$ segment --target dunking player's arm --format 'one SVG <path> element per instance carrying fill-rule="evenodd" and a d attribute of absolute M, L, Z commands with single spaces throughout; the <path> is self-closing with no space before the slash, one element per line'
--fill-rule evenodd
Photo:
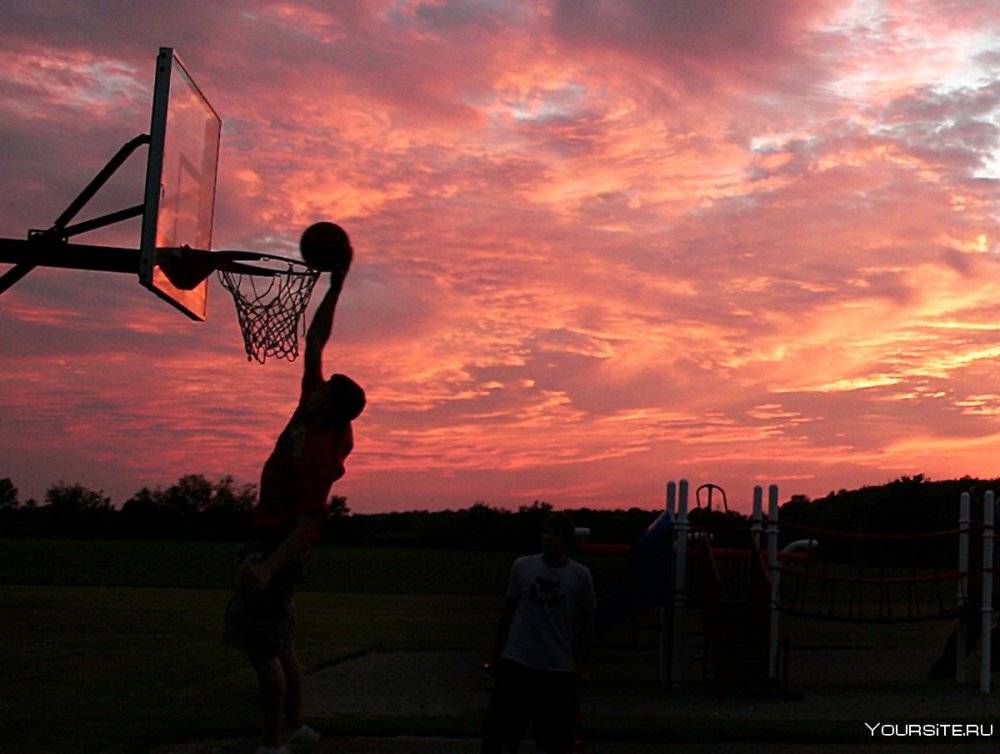
<path fill-rule="evenodd" d="M 330 271 L 330 287 L 314 314 L 305 338 L 306 345 L 304 359 L 303 390 L 307 390 L 309 379 L 323 381 L 322 358 L 324 349 L 332 333 L 334 313 L 347 273 L 347 269 Z"/>
<path fill-rule="evenodd" d="M 325 515 L 325 500 L 328 490 L 318 491 L 324 499 L 308 507 L 308 512 L 298 514 L 296 524 L 275 550 L 263 561 L 245 566 L 242 576 L 264 589 L 275 572 L 292 561 L 309 548 L 320 538 L 319 531 Z M 332 333 L 334 314 L 347 272 L 347 269 L 330 271 L 330 287 L 315 312 L 305 339 L 304 370 L 302 381 L 302 394 L 303 398 L 324 382 L 322 362 L 323 351 Z M 343 459 L 353 448 L 353 440 L 349 428 L 344 440 Z M 342 467 L 337 476 L 343 473 Z"/>

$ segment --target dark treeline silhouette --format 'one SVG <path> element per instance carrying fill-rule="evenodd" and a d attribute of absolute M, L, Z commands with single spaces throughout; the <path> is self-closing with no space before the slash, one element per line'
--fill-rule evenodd
<path fill-rule="evenodd" d="M 781 507 L 780 521 L 787 524 L 796 524 L 827 531 L 872 535 L 910 535 L 957 530 L 959 526 L 960 499 L 963 492 L 974 492 L 974 499 L 981 501 L 981 494 L 990 489 L 1000 495 L 1000 480 L 984 480 L 967 477 L 953 480 L 931 481 L 922 474 L 900 478 L 881 486 L 866 486 L 854 491 L 839 490 L 815 501 L 795 495 Z M 864 541 L 856 538 L 821 537 L 821 547 L 825 558 L 832 561 L 869 563 L 873 565 L 954 564 L 957 556 L 957 537 L 935 538 L 909 538 L 897 541 L 889 539 Z M 982 505 L 974 502 L 969 515 L 973 524 L 983 521 Z M 782 533 L 783 543 L 803 535 L 786 526 Z"/>
<path fill-rule="evenodd" d="M 544 520 L 554 507 L 545 501 L 535 501 L 530 505 L 521 506 L 515 511 L 491 507 L 480 501 L 466 509 L 438 512 L 418 511 L 378 514 L 352 515 L 346 523 L 356 524 L 362 535 L 353 541 L 400 546 L 448 547 L 478 549 L 497 549 L 509 551 L 533 551 L 538 549 L 540 532 Z M 628 544 L 638 539 L 659 514 L 659 510 L 632 508 L 626 510 L 562 509 L 578 527 L 590 528 L 593 541 L 618 544 Z M 342 522 L 334 522 L 334 529 L 342 527 Z"/>
<path fill-rule="evenodd" d="M 144 488 L 119 506 L 103 493 L 60 481 L 46 491 L 43 502 L 22 501 L 10 478 L 0 478 L 0 537 L 123 539 L 156 539 L 198 541 L 243 541 L 251 535 L 250 514 L 257 497 L 256 484 L 239 484 L 226 475 L 214 482 L 199 474 L 190 474 L 166 488 Z M 419 510 L 367 514 L 351 513 L 343 496 L 330 499 L 333 512 L 325 536 L 329 543 L 522 551 L 535 549 L 542 520 L 554 506 L 539 500 L 514 510 L 496 508 L 478 500 L 466 509 L 438 511 Z M 827 530 L 879 534 L 913 533 L 948 530 L 957 527 L 959 494 L 974 488 L 1000 490 L 998 480 L 963 479 L 933 482 L 921 475 L 901 478 L 881 486 L 866 486 L 854 491 L 841 490 L 815 500 L 796 494 L 781 506 L 781 521 Z M 573 509 L 566 511 L 578 526 L 590 528 L 593 541 L 620 544 L 635 542 L 659 514 L 660 510 L 634 508 L 609 510 Z M 724 528 L 746 526 L 746 515 L 726 512 Z M 693 510 L 691 520 L 696 521 L 707 512 Z"/>
<path fill-rule="evenodd" d="M 36 537 L 206 540 L 246 538 L 250 531 L 249 513 L 256 500 L 256 485 L 237 485 L 232 477 L 226 476 L 213 483 L 201 475 L 185 475 L 167 489 L 142 489 L 117 508 L 101 490 L 96 492 L 78 484 L 68 484 L 61 481 L 46 490 L 42 505 L 32 499 L 21 503 L 17 490 L 9 478 L 0 479 L 0 537 Z"/>
<path fill-rule="evenodd" d="M 961 493 L 977 489 L 982 491 L 993 490 L 1000 495 L 1000 480 L 984 480 L 967 477 L 945 481 L 932 481 L 920 474 L 913 476 L 904 476 L 882 486 L 865 486 L 854 491 L 841 490 L 815 500 L 796 494 L 781 507 L 781 520 L 829 530 L 875 534 L 907 534 L 947 530 L 957 527 Z"/>
<path fill-rule="evenodd" d="M 213 541 L 244 541 L 252 535 L 250 513 L 257 499 L 257 485 L 238 485 L 228 475 L 214 482 L 201 475 L 185 475 L 166 489 L 142 489 L 118 507 L 108 497 L 80 485 L 60 482 L 47 490 L 41 504 L 34 500 L 20 501 L 18 491 L 9 478 L 0 479 L 0 537 Z M 430 512 L 426 510 L 365 514 L 352 514 L 344 497 L 335 496 L 330 499 L 332 514 L 326 526 L 325 542 L 345 544 L 475 549 L 532 550 L 537 548 L 541 522 L 554 506 L 541 500 L 512 511 L 477 502 L 465 509 Z M 628 543 L 638 538 L 660 512 L 635 508 L 627 510 L 568 510 L 580 526 L 590 527 L 601 542 Z"/>

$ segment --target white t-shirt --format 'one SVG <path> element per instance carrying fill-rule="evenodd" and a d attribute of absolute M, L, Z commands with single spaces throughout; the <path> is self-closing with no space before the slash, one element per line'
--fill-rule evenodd
<path fill-rule="evenodd" d="M 572 560 L 560 568 L 546 565 L 541 554 L 517 558 L 511 569 L 506 596 L 518 600 L 503 656 L 528 667 L 547 670 L 574 671 L 573 640 L 575 622 L 581 613 L 595 610 L 596 602 L 591 574 L 586 567 Z"/>

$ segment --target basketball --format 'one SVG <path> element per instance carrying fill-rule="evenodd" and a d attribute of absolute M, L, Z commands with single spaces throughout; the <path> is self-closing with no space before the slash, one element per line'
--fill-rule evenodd
<path fill-rule="evenodd" d="M 353 251 L 347 234 L 339 225 L 329 222 L 319 222 L 308 227 L 303 234 L 300 241 L 300 253 L 305 262 L 312 268 L 327 271 L 338 269 L 342 270 L 346 273 L 353 259 Z"/>

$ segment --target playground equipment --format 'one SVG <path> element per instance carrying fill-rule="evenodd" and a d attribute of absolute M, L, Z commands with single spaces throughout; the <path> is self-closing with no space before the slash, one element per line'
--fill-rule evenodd
<path fill-rule="evenodd" d="M 626 573 L 624 581 L 600 604 L 595 617 L 595 635 L 598 640 L 605 639 L 613 629 L 624 621 L 652 612 L 656 614 L 656 629 L 658 633 L 660 680 L 665 682 L 667 678 L 670 633 L 667 609 L 673 593 L 673 585 L 671 580 L 674 531 L 672 515 L 664 510 L 650 525 L 641 538 L 631 545 L 591 543 L 586 541 L 589 530 L 578 530 L 578 536 L 583 536 L 578 548 L 583 553 L 607 553 L 624 555 L 626 560 Z"/>
<path fill-rule="evenodd" d="M 969 492 L 960 494 L 959 521 L 956 529 L 908 534 L 878 534 L 821 530 L 784 522 L 782 531 L 818 537 L 826 551 L 839 551 L 839 557 L 817 558 L 796 569 L 786 566 L 777 569 L 774 576 L 780 585 L 775 609 L 787 614 L 820 620 L 865 624 L 890 624 L 932 621 L 956 621 L 952 661 L 944 656 L 957 683 L 966 683 L 966 659 L 974 649 L 966 641 L 979 641 L 979 689 L 984 693 L 991 691 L 991 668 L 994 591 L 994 542 L 995 496 L 991 490 L 982 496 L 982 521 L 972 520 Z"/>
<path fill-rule="evenodd" d="M 582 543 L 581 552 L 622 553 L 626 558 L 626 578 L 599 607 L 596 619 L 596 635 L 600 639 L 625 620 L 653 610 L 658 614 L 659 680 L 672 686 L 681 683 L 684 648 L 684 616 L 689 606 L 703 611 L 704 637 L 703 658 L 712 657 L 718 683 L 768 683 L 773 671 L 768 658 L 777 648 L 771 647 L 772 621 L 777 619 L 769 611 L 772 596 L 769 579 L 760 550 L 762 488 L 755 488 L 755 521 L 751 530 L 743 532 L 745 541 L 729 541 L 726 547 L 714 547 L 711 532 L 692 528 L 688 515 L 688 482 L 683 479 L 680 484 L 668 483 L 666 508 L 632 546 Z M 722 495 L 724 517 L 729 511 L 725 492 L 717 485 L 704 485 L 698 489 L 708 494 L 704 508 L 698 498 L 699 518 L 708 523 L 713 517 L 713 496 Z M 777 510 L 777 487 L 771 487 L 772 507 Z"/>
<path fill-rule="evenodd" d="M 626 561 L 626 579 L 599 608 L 596 618 L 596 633 L 599 639 L 606 636 L 610 630 L 623 621 L 653 607 L 665 605 L 673 592 L 670 577 L 672 569 L 671 557 L 674 535 L 672 517 L 665 510 L 655 520 L 640 539 L 625 549 Z M 598 551 L 613 552 L 622 550 L 614 546 L 590 547 L 591 552 Z"/>
<path fill-rule="evenodd" d="M 778 560 L 777 541 L 778 490 L 776 484 L 769 487 L 768 516 L 763 517 L 763 487 L 753 488 L 753 510 L 748 529 L 728 531 L 723 546 L 716 546 L 722 532 L 715 528 L 712 505 L 713 494 L 719 491 L 727 514 L 728 504 L 724 491 L 714 485 L 703 485 L 696 490 L 697 515 L 688 512 L 688 482 L 682 479 L 679 484 L 669 483 L 667 487 L 667 509 L 675 512 L 678 537 L 675 549 L 674 593 L 670 679 L 672 686 L 682 682 L 685 634 L 684 623 L 687 607 L 700 609 L 702 621 L 702 675 L 707 675 L 710 661 L 720 691 L 733 687 L 770 687 L 775 683 L 778 671 L 778 613 L 772 609 L 777 595 L 771 567 Z M 708 524 L 708 528 L 692 527 L 692 519 Z M 706 506 L 701 505 L 701 491 L 707 492 Z"/>
<path fill-rule="evenodd" d="M 748 527 L 721 532 L 694 525 L 713 521 L 712 498 L 720 494 L 725 513 L 729 513 L 725 493 L 715 485 L 702 485 L 696 492 L 696 510 L 688 511 L 689 484 L 685 480 L 666 484 L 666 509 L 632 546 L 584 543 L 581 552 L 621 552 L 626 558 L 626 580 L 599 608 L 597 621 L 599 638 L 624 619 L 658 608 L 660 682 L 678 687 L 684 681 L 686 621 L 693 609 L 701 616 L 703 678 L 711 671 L 721 692 L 736 686 L 787 690 L 787 653 L 779 657 L 781 613 L 822 620 L 877 624 L 958 619 L 955 635 L 955 681 L 965 683 L 967 641 L 980 640 L 979 686 L 982 693 L 989 693 L 992 649 L 995 493 L 984 494 L 981 524 L 970 520 L 970 494 L 961 495 L 958 529 L 907 535 L 880 535 L 815 529 L 784 522 L 779 529 L 778 487 L 769 486 L 766 513 L 761 485 L 753 488 L 753 507 Z M 954 546 L 957 550 L 957 567 L 942 566 L 939 561 Z M 707 493 L 707 504 L 702 506 L 701 492 Z M 779 550 L 779 538 L 789 542 Z M 839 557 L 823 557 L 824 550 Z"/>

